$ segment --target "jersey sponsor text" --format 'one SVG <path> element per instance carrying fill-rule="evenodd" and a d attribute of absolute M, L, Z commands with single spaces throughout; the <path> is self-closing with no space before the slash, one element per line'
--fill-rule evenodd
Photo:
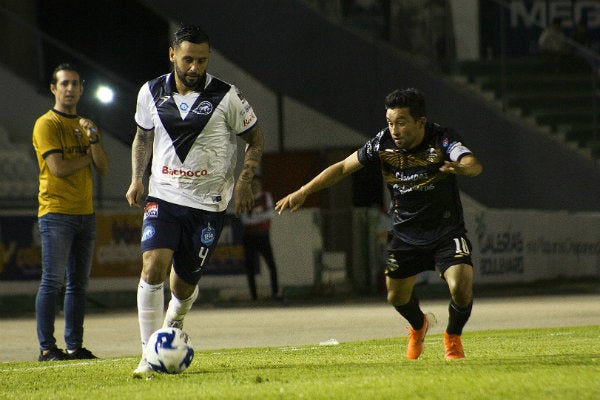
<path fill-rule="evenodd" d="M 163 174 L 168 175 L 176 176 L 191 177 L 197 177 L 204 176 L 208 175 L 208 171 L 205 169 L 196 171 L 188 170 L 182 168 L 176 169 L 172 169 L 167 166 L 163 166 L 162 171 Z"/>

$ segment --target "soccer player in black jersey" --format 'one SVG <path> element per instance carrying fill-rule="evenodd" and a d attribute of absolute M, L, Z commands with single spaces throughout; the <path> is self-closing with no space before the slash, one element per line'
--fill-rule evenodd
<path fill-rule="evenodd" d="M 427 121 L 424 96 L 418 89 L 409 88 L 391 92 L 385 100 L 387 126 L 363 146 L 343 160 L 328 167 L 301 188 L 278 201 L 275 208 L 280 214 L 284 209 L 298 210 L 309 195 L 331 186 L 364 166 L 376 164 L 380 166 L 382 175 L 391 196 L 391 229 L 388 236 L 386 255 L 386 276 L 387 300 L 410 323 L 407 358 L 416 359 L 421 355 L 426 332 L 436 321 L 432 313 L 423 314 L 413 290 L 417 274 L 423 271 L 437 269 L 448 285 L 450 293 L 449 320 L 444 334 L 445 358 L 449 360 L 465 358 L 460 336 L 471 314 L 473 274 L 470 242 L 467 238 L 456 175 L 477 176 L 483 171 L 480 162 L 464 144 L 461 137 L 451 129 Z"/>

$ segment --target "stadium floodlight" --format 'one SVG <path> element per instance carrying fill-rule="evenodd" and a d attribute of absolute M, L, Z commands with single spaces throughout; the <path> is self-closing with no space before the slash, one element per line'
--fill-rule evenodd
<path fill-rule="evenodd" d="M 113 89 L 107 86 L 102 85 L 97 88 L 95 96 L 101 103 L 106 104 L 112 103 L 112 102 L 114 98 L 114 93 Z"/>

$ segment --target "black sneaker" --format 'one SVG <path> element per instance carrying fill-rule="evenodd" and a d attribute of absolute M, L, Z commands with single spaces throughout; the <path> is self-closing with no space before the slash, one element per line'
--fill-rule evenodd
<path fill-rule="evenodd" d="M 68 352 L 66 353 L 67 359 L 71 360 L 82 359 L 95 359 L 99 358 L 95 356 L 92 352 L 87 349 L 83 347 L 78 349 L 73 352 Z"/>
<path fill-rule="evenodd" d="M 69 360 L 68 356 L 64 352 L 64 351 L 60 349 L 55 347 L 55 348 L 50 349 L 45 355 L 42 350 L 38 358 L 38 361 L 42 362 L 49 361 L 56 361 Z"/>

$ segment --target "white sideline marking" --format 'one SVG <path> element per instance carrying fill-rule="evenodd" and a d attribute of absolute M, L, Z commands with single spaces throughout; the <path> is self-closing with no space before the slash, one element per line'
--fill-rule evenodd
<path fill-rule="evenodd" d="M 59 369 L 63 368 L 76 367 L 84 365 L 121 360 L 123 358 L 112 358 L 108 359 L 102 359 L 91 361 L 82 361 L 74 363 L 64 363 L 53 361 L 48 361 L 43 364 L 53 364 L 51 365 L 42 365 L 33 367 L 19 368 L 20 367 L 3 368 L 1 363 L 0 366 L 0 371 L 14 370 L 23 371 L 36 371 L 50 369 Z"/>

